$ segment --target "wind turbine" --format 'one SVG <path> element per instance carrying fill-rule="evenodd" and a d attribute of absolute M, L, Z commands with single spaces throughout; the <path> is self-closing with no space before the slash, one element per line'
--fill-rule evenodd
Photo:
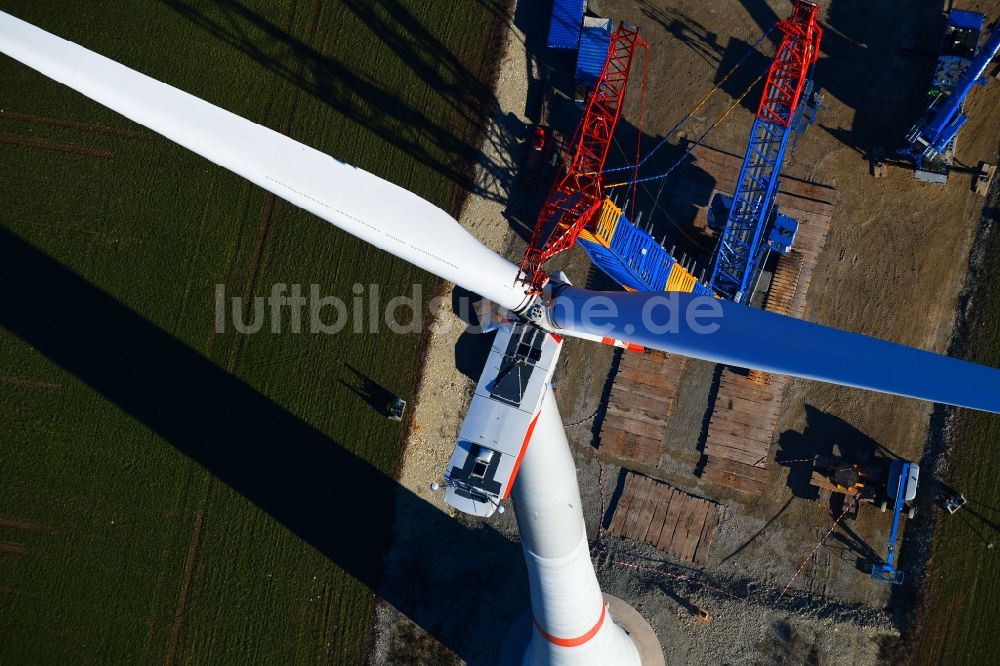
<path fill-rule="evenodd" d="M 540 289 L 526 291 L 518 282 L 518 267 L 482 245 L 445 212 L 404 189 L 4 13 L 0 12 L 0 51 L 354 235 L 433 274 L 475 292 L 504 309 L 517 324 L 560 339 L 567 336 L 596 341 L 621 341 L 718 363 L 817 380 L 1000 413 L 1000 371 L 991 368 L 714 299 L 688 294 L 593 292 L 576 288 L 554 276 Z M 629 636 L 610 618 L 589 556 L 575 469 L 550 383 L 543 382 L 530 434 L 525 433 L 517 482 L 511 489 L 530 581 L 533 627 L 523 664 L 639 665 L 639 653 Z"/>

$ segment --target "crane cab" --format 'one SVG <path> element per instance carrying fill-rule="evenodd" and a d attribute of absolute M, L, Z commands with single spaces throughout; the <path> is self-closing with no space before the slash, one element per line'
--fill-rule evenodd
<path fill-rule="evenodd" d="M 484 517 L 492 515 L 500 501 L 509 496 L 552 378 L 562 343 L 562 339 L 527 322 L 507 321 L 500 325 L 457 439 L 456 445 L 445 472 L 445 502 L 462 512 Z"/>

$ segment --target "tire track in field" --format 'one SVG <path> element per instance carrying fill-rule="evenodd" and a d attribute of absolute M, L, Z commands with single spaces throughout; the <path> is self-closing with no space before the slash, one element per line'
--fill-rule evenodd
<path fill-rule="evenodd" d="M 10 554 L 21 557 L 24 557 L 28 555 L 27 547 L 24 543 L 0 541 L 0 554 Z"/>
<path fill-rule="evenodd" d="M 0 377 L 0 384 L 4 384 L 22 386 L 47 390 L 55 390 L 60 389 L 64 386 L 61 384 L 21 377 L 8 376 Z M 0 519 L 0 525 L 3 525 L 2 519 Z"/>
<path fill-rule="evenodd" d="M 28 138 L 7 133 L 0 133 L 0 143 L 60 152 L 104 159 L 116 159 L 116 153 L 108 149 L 91 147 L 80 144 L 65 142 L 59 142 L 41 139 Z"/>
<path fill-rule="evenodd" d="M 32 532 L 47 534 L 54 534 L 57 532 L 54 528 L 25 520 L 12 518 L 0 518 L 0 527 L 15 529 Z"/>
<path fill-rule="evenodd" d="M 46 117 L 3 110 L 0 110 L 0 120 L 9 120 L 26 123 L 87 131 L 96 133 L 113 135 L 127 138 L 144 138 L 143 132 L 114 127 L 96 123 L 87 123 Z"/>
<path fill-rule="evenodd" d="M 165 664 L 170 665 L 175 664 L 181 630 L 183 626 L 189 594 L 203 532 L 206 510 L 214 483 L 214 477 L 206 473 L 203 493 L 199 508 L 196 513 L 190 542 L 185 562 L 184 573 L 176 610 L 169 637 Z"/>
<path fill-rule="evenodd" d="M 175 664 L 194 572 L 197 564 L 204 527 L 205 515 L 212 492 L 217 480 L 214 476 L 207 474 L 204 492 L 202 496 L 201 507 L 197 513 L 185 565 L 185 571 L 174 619 L 171 626 L 165 665 L 170 666 Z M 270 232 L 276 196 L 269 192 L 265 192 L 260 212 L 248 271 L 242 292 L 244 308 L 252 307 L 253 296 L 261 271 L 261 265 L 265 246 Z M 303 41 L 309 43 L 314 37 L 322 5 L 317 0 L 313 0 L 309 19 L 303 35 Z M 243 336 L 238 336 L 224 368 L 234 375 L 243 346 Z M 300 92 L 293 96 L 291 106 L 277 131 L 288 136 L 297 107 Z M 216 336 L 213 331 L 208 342 L 209 349 L 213 348 Z M 297 2 L 292 7 L 291 17 L 294 21 Z"/>

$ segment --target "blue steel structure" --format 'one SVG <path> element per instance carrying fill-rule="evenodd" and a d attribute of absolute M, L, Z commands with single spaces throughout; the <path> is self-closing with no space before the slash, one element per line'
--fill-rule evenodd
<path fill-rule="evenodd" d="M 756 118 L 751 133 L 751 139 L 738 179 L 738 186 L 733 198 L 720 199 L 720 205 L 728 204 L 728 215 L 720 242 L 711 278 L 712 287 L 723 297 L 739 302 L 750 296 L 750 290 L 763 263 L 762 254 L 768 250 L 761 242 L 764 231 L 773 212 L 773 201 L 777 191 L 779 174 L 791 133 L 788 128 L 772 121 Z"/>
<path fill-rule="evenodd" d="M 549 49 L 576 50 L 579 44 L 585 8 L 585 0 L 553 0 L 553 6 L 547 38 L 547 45 Z"/>
<path fill-rule="evenodd" d="M 818 56 L 822 30 L 816 22 L 818 7 L 813 3 L 795 0 L 793 16 L 777 24 L 784 36 L 770 70 L 732 199 L 725 197 L 713 203 L 713 221 L 718 222 L 725 213 L 725 225 L 716 224 L 722 231 L 709 283 L 712 289 L 721 297 L 743 303 L 749 300 L 755 282 L 770 250 L 788 252 L 797 224 L 790 218 L 777 215 L 774 199 L 778 189 L 778 179 L 791 134 L 810 117 L 799 105 L 812 98 L 811 70 Z M 779 235 L 785 240 L 774 244 L 762 242 L 767 228 L 774 229 L 776 222 L 781 224 Z"/>
<path fill-rule="evenodd" d="M 974 87 L 986 83 L 985 70 L 1000 52 L 1000 21 L 995 25 L 990 36 L 981 48 L 977 48 L 985 18 L 982 14 L 960 10 L 950 10 L 933 88 L 930 92 L 932 102 L 922 119 L 915 124 L 906 137 L 906 145 L 898 152 L 911 158 L 918 169 L 924 168 L 926 162 L 942 162 L 942 155 L 950 149 L 960 129 L 968 122 L 968 118 L 962 111 L 965 99 Z"/>
<path fill-rule="evenodd" d="M 588 254 L 594 264 L 613 279 L 628 290 L 646 292 L 679 291 L 711 296 L 711 290 L 699 281 L 649 234 L 633 225 L 624 213 L 609 200 L 605 200 L 594 231 L 583 231 L 576 241 Z"/>

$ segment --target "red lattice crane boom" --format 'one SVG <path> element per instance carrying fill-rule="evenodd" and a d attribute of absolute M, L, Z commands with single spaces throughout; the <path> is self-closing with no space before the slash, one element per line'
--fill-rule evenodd
<path fill-rule="evenodd" d="M 790 124 L 794 112 L 807 82 L 809 69 L 819 57 L 819 46 L 823 32 L 817 21 L 819 8 L 816 4 L 802 0 L 793 0 L 794 8 L 792 16 L 777 23 L 784 36 L 770 68 L 757 115 L 760 119 L 777 123 L 787 128 Z"/>
<path fill-rule="evenodd" d="M 637 48 L 648 48 L 636 26 L 623 22 L 611 37 L 608 57 L 592 93 L 588 99 L 583 117 L 571 145 L 571 158 L 561 167 L 537 220 L 530 242 L 520 266 L 519 280 L 530 289 L 539 290 L 548 278 L 541 267 L 551 257 L 571 247 L 599 208 L 603 199 L 602 173 L 620 115 L 634 54 Z"/>

